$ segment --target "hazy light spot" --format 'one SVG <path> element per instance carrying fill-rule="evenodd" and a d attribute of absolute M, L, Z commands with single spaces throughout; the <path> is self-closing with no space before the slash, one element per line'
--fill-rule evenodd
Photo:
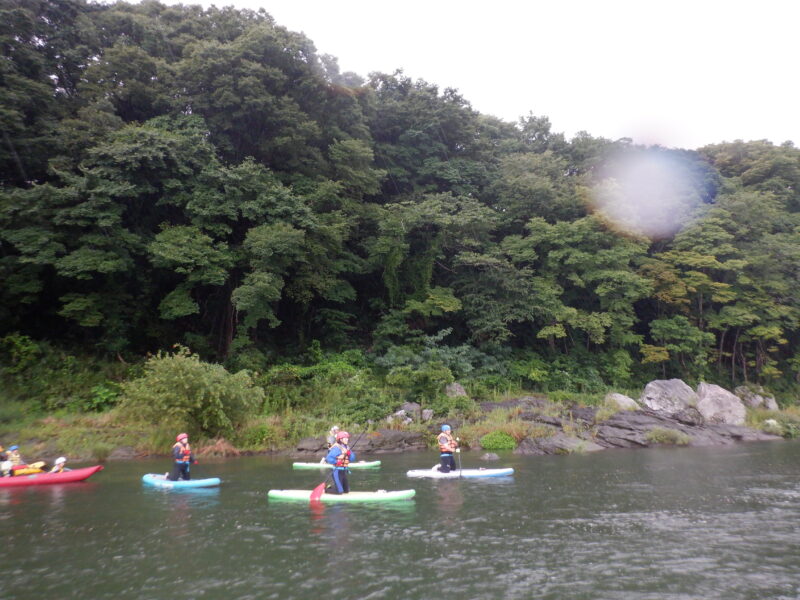
<path fill-rule="evenodd" d="M 692 213 L 701 200 L 687 169 L 678 159 L 662 149 L 656 149 L 613 156 L 600 171 L 601 177 L 591 192 L 591 209 L 613 228 L 636 235 L 643 235 L 653 239 L 670 238 L 688 222 Z"/>

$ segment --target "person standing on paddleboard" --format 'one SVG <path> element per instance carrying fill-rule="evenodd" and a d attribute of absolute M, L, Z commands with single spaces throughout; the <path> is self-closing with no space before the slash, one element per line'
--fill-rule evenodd
<path fill-rule="evenodd" d="M 190 466 L 192 463 L 197 464 L 188 441 L 188 434 L 182 433 L 176 437 L 176 442 L 172 448 L 172 454 L 174 461 L 172 471 L 168 477 L 169 480 L 176 481 L 180 478 L 186 480 L 190 480 Z"/>
<path fill-rule="evenodd" d="M 449 425 L 445 424 L 441 426 L 441 432 L 437 437 L 437 442 L 439 446 L 441 463 L 437 470 L 443 473 L 448 473 L 457 469 L 453 454 L 458 451 L 458 442 L 453 436 Z"/>
<path fill-rule="evenodd" d="M 345 431 L 341 431 L 336 434 L 336 442 L 330 448 L 326 457 L 326 462 L 333 465 L 333 479 L 334 485 L 330 493 L 341 494 L 349 493 L 349 489 L 348 474 L 349 470 L 348 466 L 350 462 L 355 460 L 355 452 L 349 448 L 349 433 Z"/>

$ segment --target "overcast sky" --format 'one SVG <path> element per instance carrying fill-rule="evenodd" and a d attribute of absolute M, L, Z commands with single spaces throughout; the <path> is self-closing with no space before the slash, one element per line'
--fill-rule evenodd
<path fill-rule="evenodd" d="M 444 87 L 455 87 L 477 111 L 513 121 L 529 113 L 550 118 L 553 130 L 571 136 L 580 130 L 611 139 L 629 137 L 640 143 L 689 148 L 725 141 L 767 139 L 777 144 L 790 140 L 800 146 L 800 83 L 797 76 L 800 39 L 800 0 L 544 0 L 406 0 L 400 3 L 383 0 L 209 0 L 183 1 L 165 0 L 167 4 L 201 4 L 265 10 L 287 29 L 305 32 L 319 52 L 337 56 L 341 71 L 353 71 L 365 77 L 372 71 L 392 72 L 402 68 L 407 76 Z"/>

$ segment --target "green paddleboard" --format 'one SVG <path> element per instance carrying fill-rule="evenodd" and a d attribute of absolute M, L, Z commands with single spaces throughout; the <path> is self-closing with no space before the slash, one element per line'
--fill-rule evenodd
<path fill-rule="evenodd" d="M 393 491 L 379 490 L 370 492 L 364 491 L 356 491 L 345 494 L 337 494 L 323 493 L 319 500 L 323 502 L 385 502 L 409 499 L 413 497 L 416 493 L 414 489 Z M 312 490 L 269 490 L 268 494 L 268 498 L 278 500 L 286 500 L 309 501 L 311 496 Z"/>
<path fill-rule="evenodd" d="M 293 469 L 317 469 L 321 468 L 326 469 L 332 468 L 332 465 L 324 462 L 293 462 Z M 378 460 L 376 461 L 364 461 L 352 462 L 348 465 L 350 469 L 356 469 L 375 468 L 380 467 L 382 461 Z"/>

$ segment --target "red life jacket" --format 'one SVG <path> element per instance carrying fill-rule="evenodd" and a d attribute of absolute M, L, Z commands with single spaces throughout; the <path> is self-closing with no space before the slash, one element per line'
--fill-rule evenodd
<path fill-rule="evenodd" d="M 441 432 L 437 438 L 437 440 L 439 447 L 441 453 L 451 453 L 456 449 L 458 445 L 450 432 Z"/>
<path fill-rule="evenodd" d="M 191 463 L 191 449 L 189 444 L 187 442 L 185 445 L 180 442 L 176 442 L 172 448 L 180 447 L 181 451 L 180 458 L 176 459 L 177 462 Z"/>
<path fill-rule="evenodd" d="M 335 467 L 348 467 L 350 460 L 350 450 L 345 446 L 337 442 L 334 446 L 339 448 L 341 452 L 337 457 Z"/>

